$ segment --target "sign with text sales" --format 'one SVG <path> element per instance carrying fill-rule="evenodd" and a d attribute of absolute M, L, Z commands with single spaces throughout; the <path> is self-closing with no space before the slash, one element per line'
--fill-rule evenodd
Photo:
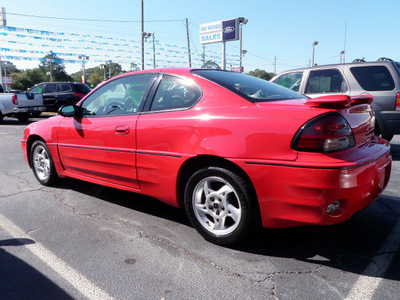
<path fill-rule="evenodd" d="M 228 19 L 230 20 L 218 21 L 204 24 L 200 25 L 200 43 L 203 44 L 221 42 L 237 40 L 239 39 L 238 28 L 238 23 L 239 25 L 238 19 Z"/>

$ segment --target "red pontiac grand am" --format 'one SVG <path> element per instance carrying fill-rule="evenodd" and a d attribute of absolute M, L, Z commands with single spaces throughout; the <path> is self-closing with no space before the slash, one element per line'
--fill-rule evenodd
<path fill-rule="evenodd" d="M 390 147 L 388 142 L 374 135 L 374 114 L 370 104 L 373 99 L 367 96 L 353 97 L 338 95 L 309 99 L 290 90 L 266 81 L 242 74 L 218 70 L 196 69 L 157 69 L 125 74 L 111 79 L 95 89 L 76 105 L 65 105 L 59 111 L 59 115 L 30 125 L 25 130 L 21 145 L 25 159 L 29 164 L 39 182 L 44 185 L 54 185 L 61 177 L 70 177 L 94 183 L 148 195 L 177 207 L 184 207 L 192 224 L 205 239 L 218 244 L 233 244 L 241 241 L 261 222 L 264 227 L 281 228 L 305 225 L 327 225 L 342 222 L 359 210 L 371 204 L 384 189 L 390 177 L 391 163 Z"/>

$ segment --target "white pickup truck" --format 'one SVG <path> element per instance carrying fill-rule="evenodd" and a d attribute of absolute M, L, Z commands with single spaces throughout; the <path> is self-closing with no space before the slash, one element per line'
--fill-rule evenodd
<path fill-rule="evenodd" d="M 33 115 L 40 115 L 41 112 L 45 111 L 45 107 L 43 103 L 43 99 L 42 94 L 34 93 L 23 93 L 25 92 L 17 93 L 4 93 L 3 87 L 0 84 L 0 124 L 4 117 L 12 117 L 16 118 L 20 121 L 26 121 Z"/>

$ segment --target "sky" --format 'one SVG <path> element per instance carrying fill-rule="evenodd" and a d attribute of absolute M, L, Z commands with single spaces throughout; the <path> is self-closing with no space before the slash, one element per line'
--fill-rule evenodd
<path fill-rule="evenodd" d="M 334 1 L 294 0 L 277 1 L 263 0 L 203 0 L 199 1 L 187 0 L 144 0 L 144 31 L 154 33 L 156 41 L 158 66 L 176 61 L 178 67 L 187 66 L 187 40 L 185 18 L 189 23 L 190 46 L 193 58 L 199 58 L 203 50 L 199 36 L 199 28 L 201 24 L 240 17 L 248 18 L 248 23 L 243 26 L 242 46 L 247 52 L 243 57 L 244 71 L 248 72 L 256 68 L 277 73 L 290 69 L 305 67 L 309 65 L 312 58 L 314 40 L 319 42 L 315 49 L 315 63 L 320 65 L 340 62 L 340 51 L 345 50 L 346 63 L 358 58 L 374 61 L 381 57 L 387 57 L 400 61 L 399 52 L 400 47 L 398 13 L 400 9 L 400 0 L 362 1 L 338 0 Z M 114 50 L 125 61 L 131 60 L 140 64 L 140 49 L 123 46 L 124 41 L 141 41 L 141 0 L 116 0 L 112 1 L 92 0 L 70 1 L 48 0 L 0 0 L 0 6 L 6 9 L 8 26 L 26 29 L 64 33 L 67 38 L 63 38 L 49 47 L 42 47 L 43 41 L 32 41 L 24 31 L 25 38 L 17 37 L 11 31 L 6 38 L 0 35 L 0 56 L 3 61 L 5 56 L 14 57 L 21 56 L 15 49 L 38 52 L 21 55 L 26 56 L 43 57 L 39 52 L 62 52 L 70 55 L 83 52 L 90 57 L 86 64 L 86 68 L 98 66 L 106 52 Z M 228 58 L 227 66 L 239 66 L 240 41 L 226 42 Z M 214 60 L 220 65 L 221 43 L 206 44 L 206 59 Z M 34 68 L 40 63 L 36 60 L 30 61 L 26 60 L 8 59 L 21 69 Z M 152 62 L 152 40 L 146 44 L 146 69 L 151 68 Z M 81 63 L 65 63 L 66 70 L 70 73 L 80 71 Z M 108 45 L 98 45 L 106 39 L 110 40 Z M 98 48 L 83 50 L 89 44 Z M 122 67 L 128 71 L 129 66 L 126 62 Z M 47 38 L 42 34 L 32 34 L 40 37 Z M 10 39 L 18 42 L 10 45 Z M 14 52 L 4 51 L 12 47 Z M 199 67 L 199 59 L 193 66 Z M 86 43 L 81 44 L 84 35 Z M 111 53 L 112 58 L 117 54 Z M 60 46 L 57 50 L 54 45 Z"/>

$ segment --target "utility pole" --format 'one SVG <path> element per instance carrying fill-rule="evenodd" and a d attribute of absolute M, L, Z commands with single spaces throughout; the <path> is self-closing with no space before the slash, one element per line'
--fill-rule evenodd
<path fill-rule="evenodd" d="M 188 60 L 190 69 L 192 67 L 191 62 L 191 57 L 190 44 L 189 31 L 188 22 L 188 18 L 186 18 L 186 26 L 187 36 L 188 52 Z"/>
<path fill-rule="evenodd" d="M 144 70 L 144 2 L 145 1 L 141 0 L 141 34 L 142 58 L 142 70 Z"/>
<path fill-rule="evenodd" d="M 153 66 L 154 70 L 156 68 L 156 64 L 155 51 L 155 42 L 156 42 L 155 38 L 155 34 L 153 31 Z"/>
<path fill-rule="evenodd" d="M 276 76 L 276 65 L 277 59 L 275 55 L 274 60 L 274 73 Z"/>

